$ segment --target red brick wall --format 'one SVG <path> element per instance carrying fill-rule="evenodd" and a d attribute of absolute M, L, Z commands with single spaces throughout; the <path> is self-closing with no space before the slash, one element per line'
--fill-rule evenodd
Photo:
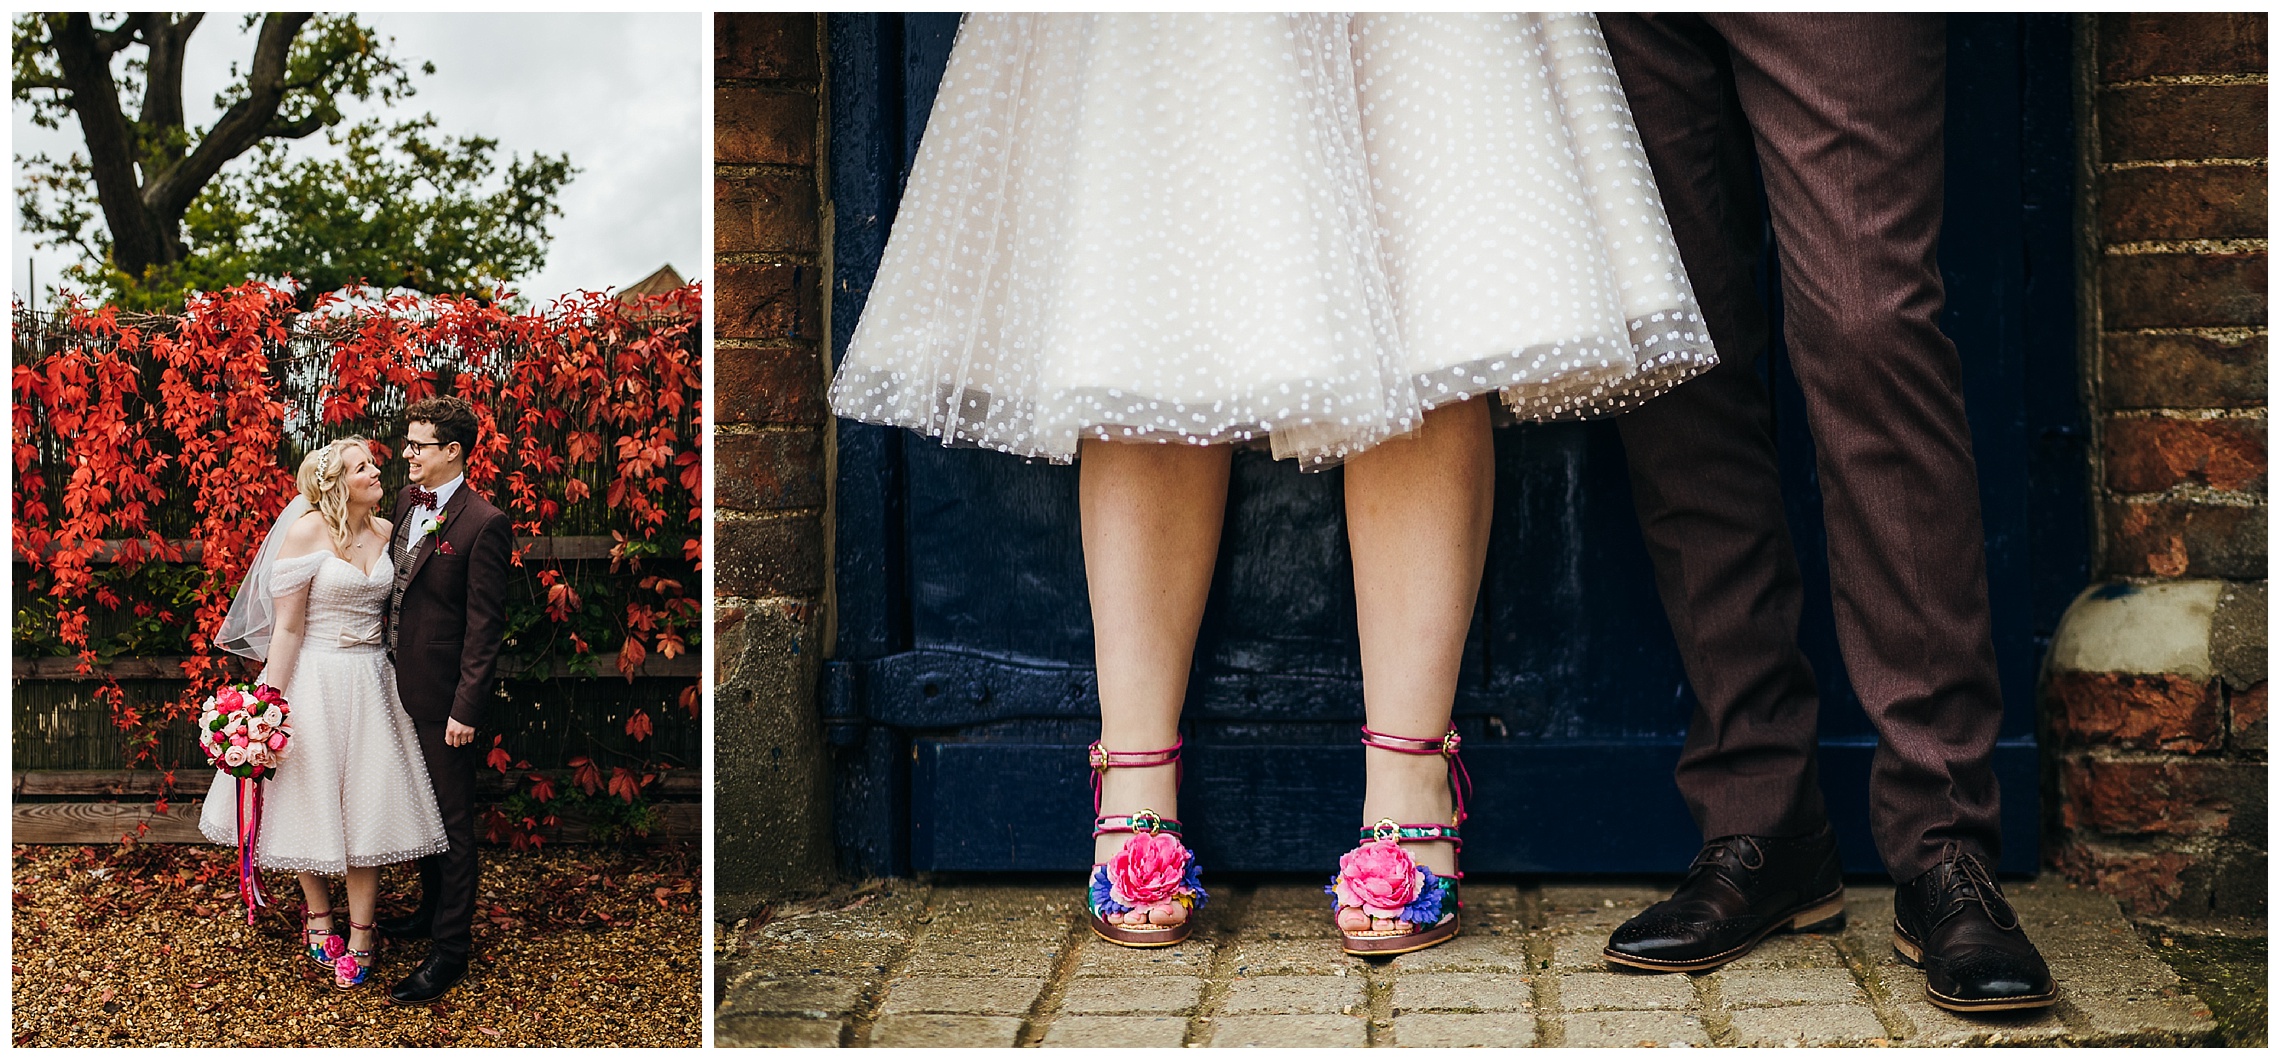
<path fill-rule="evenodd" d="M 824 402 L 827 367 L 821 279 L 825 270 L 820 171 L 823 93 L 821 17 L 812 13 L 718 14 L 715 20 L 715 136 L 714 385 L 715 455 L 716 863 L 723 900 L 791 894 L 830 878 L 827 768 L 816 718 L 816 679 L 823 650 L 828 559 L 828 415 Z"/>
<path fill-rule="evenodd" d="M 2052 858 L 2065 872 L 2113 892 L 2137 912 L 2179 915 L 2262 913 L 2265 850 L 2264 585 L 2266 566 L 2267 20 L 2265 14 L 2091 14 L 2082 36 L 2090 127 L 2082 138 L 2090 180 L 2089 365 L 2097 426 L 2098 575 L 2127 589 L 2198 581 L 2220 605 L 2210 622 L 2211 662 L 2192 673 L 2054 672 L 2046 688 L 2046 718 L 2058 749 Z"/>

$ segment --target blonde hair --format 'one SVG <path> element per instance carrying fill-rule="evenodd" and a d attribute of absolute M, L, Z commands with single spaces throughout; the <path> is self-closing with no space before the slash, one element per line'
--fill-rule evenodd
<path fill-rule="evenodd" d="M 346 524 L 348 489 L 344 480 L 345 462 L 342 454 L 351 447 L 365 447 L 369 454 L 369 441 L 362 438 L 350 437 L 337 440 L 304 456 L 296 476 L 296 483 L 301 494 L 322 517 L 338 551 L 346 552 L 352 531 Z"/>

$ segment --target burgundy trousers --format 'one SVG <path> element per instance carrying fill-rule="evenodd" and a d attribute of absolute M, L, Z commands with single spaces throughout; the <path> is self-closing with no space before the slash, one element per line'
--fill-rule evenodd
<path fill-rule="evenodd" d="M 1935 252 L 1942 217 L 1945 29 L 1941 15 L 1602 15 L 1602 25 L 1722 365 L 1619 419 L 1638 511 L 1662 598 L 1699 703 L 1675 775 L 1704 835 L 1799 836 L 1826 821 L 1816 764 L 1818 700 L 1813 673 L 1797 644 L 1802 584 L 1783 513 L 1768 391 L 1756 372 L 1770 328 L 1751 281 L 1765 223 L 1749 164 L 1758 161 L 1780 265 L 1787 345 L 1817 451 L 1837 633 L 1848 676 L 1880 738 L 1869 777 L 1873 838 L 1893 879 L 1908 880 L 1935 864 L 1950 841 L 1991 860 L 1999 853 L 1998 789 L 1991 762 L 2002 711 L 1991 637 L 1980 507 L 1955 345 L 1936 326 L 1944 298 Z"/>

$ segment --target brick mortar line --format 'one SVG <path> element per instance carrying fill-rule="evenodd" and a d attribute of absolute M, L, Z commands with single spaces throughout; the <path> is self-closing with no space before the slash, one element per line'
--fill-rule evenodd
<path fill-rule="evenodd" d="M 727 422 L 715 424 L 713 432 L 715 437 L 775 434 L 820 431 L 825 425 L 817 423 Z"/>
<path fill-rule="evenodd" d="M 1557 984 L 1559 971 L 1553 967 L 1554 945 L 1550 934 L 1539 931 L 1533 931 L 1524 937 L 1522 948 L 1527 968 L 1532 977 L 1531 1001 L 1535 1010 L 1537 1048 L 1559 1048 L 1565 1045 L 1564 1022 L 1558 1018 L 1560 1002 Z"/>
<path fill-rule="evenodd" d="M 2212 325 L 2207 326 L 2128 328 L 2103 329 L 2100 335 L 2126 336 L 2138 335 L 2147 336 L 2171 336 L 2207 338 L 2220 341 L 2236 340 L 2244 342 L 2255 338 L 2269 338 L 2269 329 L 2264 326 L 2230 326 Z"/>
<path fill-rule="evenodd" d="M 1722 1002 L 1722 985 L 1715 976 L 1706 974 L 1698 976 L 1688 975 L 1693 987 L 1705 1034 L 1713 1047 L 1733 1048 L 1737 1046 L 1736 1033 L 1733 1029 L 1731 1016 Z"/>
<path fill-rule="evenodd" d="M 2191 422 L 2230 420 L 2265 420 L 2268 410 L 2263 406 L 2223 407 L 2153 406 L 2110 409 L 2105 412 L 2113 418 L 2135 420 L 2154 420 L 2158 419 Z"/>
<path fill-rule="evenodd" d="M 714 256 L 715 264 L 746 265 L 789 265 L 816 268 L 820 268 L 820 252 L 756 251 L 716 251 Z"/>
<path fill-rule="evenodd" d="M 2154 492 L 2122 493 L 2103 488 L 2108 498 L 2119 503 L 2145 505 L 2180 502 L 2227 508 L 2264 508 L 2267 504 L 2266 494 L 2240 491 L 2221 491 L 2208 487 L 2189 484 L 2180 484 L 2167 490 Z"/>
<path fill-rule="evenodd" d="M 2100 163 L 2095 167 L 2101 175 L 2125 171 L 2148 169 L 2217 168 L 2261 168 L 2267 166 L 2269 160 L 2264 157 L 2212 156 L 2214 157 L 2122 160 Z"/>
<path fill-rule="evenodd" d="M 2170 75 L 2154 75 L 2121 81 L 2103 82 L 2099 85 L 2101 90 L 2152 87 L 2253 85 L 2269 84 L 2269 77 L 2265 74 L 2174 74 Z"/>
<path fill-rule="evenodd" d="M 870 1035 L 880 1015 L 889 985 L 906 969 L 931 930 L 936 889 L 931 882 L 919 883 L 924 889 L 910 941 L 898 956 L 878 976 L 875 986 L 867 988 L 852 1011 L 842 1029 L 842 1048 L 869 1047 Z"/>
<path fill-rule="evenodd" d="M 1081 951 L 1091 930 L 1081 914 L 1072 920 L 1064 934 L 1063 949 L 1038 996 L 1024 1018 L 1015 1040 L 1016 1048 L 1040 1046 L 1053 1021 L 1047 1017 L 1059 1007 L 1081 961 Z"/>
<path fill-rule="evenodd" d="M 794 519 L 814 515 L 823 511 L 818 507 L 807 507 L 791 509 L 776 509 L 750 510 L 730 508 L 718 504 L 716 498 L 715 509 L 716 522 L 726 521 L 747 524 L 756 524 L 774 522 L 788 522 Z"/>
<path fill-rule="evenodd" d="M 1894 1003 L 1880 976 L 1876 975 L 1856 940 L 1849 935 L 1839 934 L 1830 941 L 1849 972 L 1868 998 L 1873 1012 L 1885 1031 L 1888 1038 L 1897 1044 L 1905 1044 L 1919 1036 L 1912 1022 Z"/>
<path fill-rule="evenodd" d="M 2110 257 L 2215 254 L 2233 254 L 2269 251 L 2269 240 L 2262 238 L 2226 238 L 2222 239 L 2155 240 L 2104 244 L 2100 252 Z"/>
<path fill-rule="evenodd" d="M 716 177 L 744 178 L 763 177 L 786 177 L 813 180 L 816 168 L 813 164 L 775 163 L 716 163 L 714 167 Z"/>
<path fill-rule="evenodd" d="M 1392 997 L 1398 958 L 1384 961 L 1363 960 L 1365 994 L 1359 1015 L 1364 1019 L 1365 1047 L 1394 1047 L 1398 1044 L 1393 1025 Z"/>
<path fill-rule="evenodd" d="M 821 81 L 815 79 L 766 78 L 735 78 L 715 77 L 714 84 L 716 88 L 754 88 L 794 94 L 814 95 L 821 91 Z"/>
<path fill-rule="evenodd" d="M 1215 933 L 1213 955 L 1205 972 L 1203 989 L 1189 1014 L 1182 1047 L 1200 1047 L 1208 1044 L 1212 1030 L 1211 1020 L 1230 989 L 1241 940 L 1241 928 L 1252 910 L 1257 890 L 1257 884 L 1247 884 L 1238 889 L 1231 889 L 1227 897 L 1227 904 L 1233 907 L 1224 914 L 1223 924 L 1228 930 L 1223 934 Z"/>
<path fill-rule="evenodd" d="M 821 339 L 795 338 L 741 338 L 717 337 L 712 344 L 716 350 L 776 351 L 781 350 L 815 352 L 821 344 Z"/>

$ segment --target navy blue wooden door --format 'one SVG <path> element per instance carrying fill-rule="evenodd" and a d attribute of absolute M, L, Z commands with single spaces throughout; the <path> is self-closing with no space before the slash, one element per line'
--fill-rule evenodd
<path fill-rule="evenodd" d="M 1079 869 L 1089 861 L 1086 745 L 1097 733 L 1091 633 L 1077 528 L 1076 471 L 978 450 L 952 450 L 907 432 L 842 422 L 837 430 L 836 637 L 822 704 L 836 765 L 836 826 L 847 871 Z M 1693 706 L 1636 528 L 1617 433 L 1605 423 L 1500 428 L 1494 536 L 1455 711 L 1476 788 L 1466 850 L 1468 871 L 1676 872 L 1700 842 L 1670 776 Z M 2065 16 L 1956 16 L 1951 22 L 1945 325 L 1961 349 L 1986 520 L 1996 636 L 2007 707 L 1997 762 L 2004 788 L 2005 871 L 2031 871 L 2039 860 L 2034 675 L 2058 615 L 2086 579 L 2087 520 L 2072 336 L 2070 34 Z M 1354 610 L 1338 473 L 1306 474 L 1255 451 L 1236 454 L 1228 519 L 1188 700 L 1184 818 L 1201 862 L 1214 870 L 1329 871 L 1360 823 L 1362 714 Z M 829 16 L 835 357 L 859 318 L 958 23 L 955 14 Z M 1800 397 L 1776 347 L 1765 368 L 1778 412 L 1786 495 L 1808 585 L 1803 642 L 1822 680 L 1822 775 L 1850 871 L 1880 872 L 1866 824 L 1866 769 L 1874 741 L 1845 677 L 1832 629 L 1817 486 Z"/>

